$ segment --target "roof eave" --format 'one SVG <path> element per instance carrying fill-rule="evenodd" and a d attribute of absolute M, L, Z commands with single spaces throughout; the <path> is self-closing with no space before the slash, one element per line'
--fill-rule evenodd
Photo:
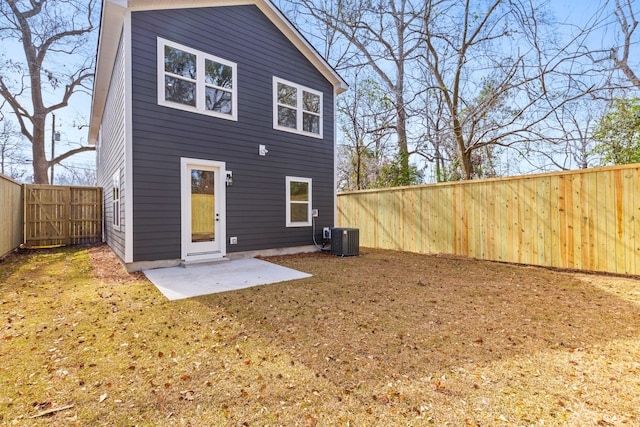
<path fill-rule="evenodd" d="M 92 96 L 89 135 L 88 140 L 89 144 L 95 145 L 97 141 L 99 131 L 99 127 L 106 102 L 112 72 L 115 61 L 125 15 L 126 11 L 126 1 L 104 0 L 102 5 L 101 20 L 96 59 L 96 69 Z M 105 27 L 110 30 L 105 34 Z M 119 29 L 114 32 L 114 28 Z"/>

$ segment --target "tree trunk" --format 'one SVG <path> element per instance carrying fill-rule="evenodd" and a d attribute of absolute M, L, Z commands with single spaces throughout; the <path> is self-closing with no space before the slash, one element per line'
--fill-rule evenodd
<path fill-rule="evenodd" d="M 463 151 L 461 154 L 461 158 L 463 170 L 465 178 L 465 180 L 469 180 L 473 179 L 473 165 L 471 161 L 471 156 L 472 152 L 470 151 Z"/>
<path fill-rule="evenodd" d="M 406 171 L 409 167 L 409 156 L 407 138 L 407 133 L 406 124 L 407 120 L 406 113 L 404 106 L 404 96 L 400 93 L 396 95 L 397 109 L 397 125 L 398 147 L 398 151 L 400 155 L 402 169 Z"/>
<path fill-rule="evenodd" d="M 45 135 L 44 128 L 46 116 L 37 116 L 34 120 L 33 136 L 32 143 L 33 167 L 34 173 L 33 180 L 35 184 L 49 184 L 48 175 L 48 167 L 49 163 L 46 158 L 44 140 L 45 142 Z"/>
<path fill-rule="evenodd" d="M 463 134 L 462 127 L 460 120 L 457 116 L 454 116 L 453 121 L 453 130 L 455 137 L 459 155 L 464 175 L 466 180 L 470 180 L 473 179 L 473 166 L 471 161 L 471 157 L 472 151 L 467 149 L 464 138 Z M 453 110 L 453 111 L 457 111 L 457 104 Z"/>

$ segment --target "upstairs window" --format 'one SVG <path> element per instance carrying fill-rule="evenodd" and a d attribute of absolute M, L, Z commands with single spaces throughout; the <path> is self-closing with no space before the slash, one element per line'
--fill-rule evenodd
<path fill-rule="evenodd" d="M 236 64 L 225 60 L 158 37 L 158 104 L 169 107 L 213 116 L 237 121 L 237 99 Z"/>
<path fill-rule="evenodd" d="M 273 81 L 274 99 L 274 129 L 297 133 L 318 138 L 322 138 L 323 119 L 322 118 L 322 92 L 317 91 L 291 82 L 274 77 Z"/>

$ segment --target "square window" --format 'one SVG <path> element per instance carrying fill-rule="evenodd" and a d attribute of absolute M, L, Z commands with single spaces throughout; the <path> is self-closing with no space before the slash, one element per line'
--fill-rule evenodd
<path fill-rule="evenodd" d="M 297 133 L 318 138 L 322 138 L 322 92 L 316 91 L 291 82 L 274 77 L 273 81 L 274 89 L 274 129 Z"/>

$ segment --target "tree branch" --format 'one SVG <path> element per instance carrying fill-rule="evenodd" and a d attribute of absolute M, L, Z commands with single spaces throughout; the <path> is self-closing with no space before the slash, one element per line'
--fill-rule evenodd
<path fill-rule="evenodd" d="M 94 146 L 85 146 L 74 149 L 73 149 L 56 157 L 48 162 L 49 166 L 53 165 L 58 164 L 62 161 L 74 155 L 84 152 L 91 151 L 95 151 L 96 147 Z"/>

